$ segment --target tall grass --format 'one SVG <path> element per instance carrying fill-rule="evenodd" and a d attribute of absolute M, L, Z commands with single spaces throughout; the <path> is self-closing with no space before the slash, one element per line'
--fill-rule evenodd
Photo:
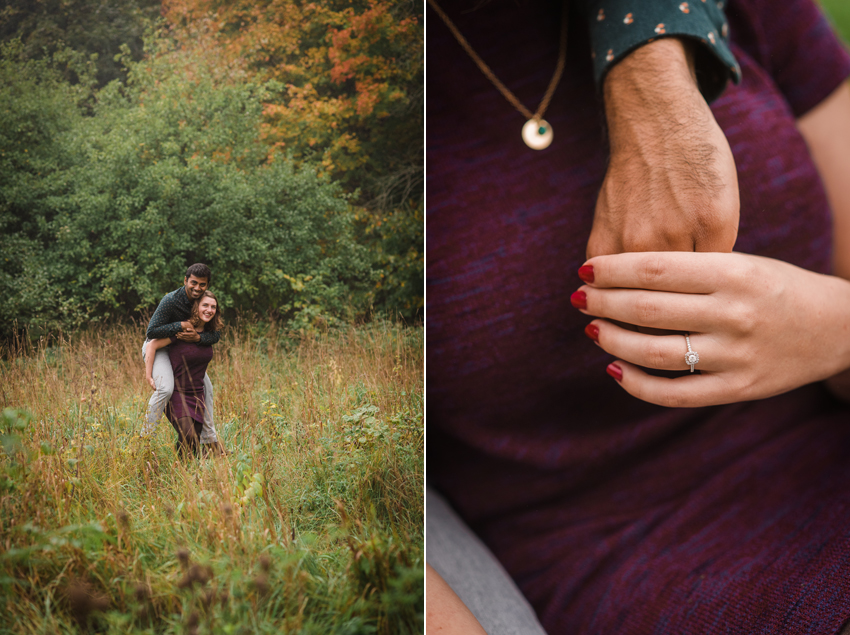
<path fill-rule="evenodd" d="M 243 323 L 229 327 L 208 370 L 214 386 L 218 436 L 231 453 L 225 458 L 180 460 L 173 449 L 176 434 L 164 418 L 152 440 L 137 438 L 150 390 L 144 382 L 141 355 L 143 332 L 138 326 L 117 326 L 31 344 L 25 339 L 7 344 L 0 363 L 0 404 L 5 408 L 0 424 L 4 451 L 0 460 L 0 633 L 130 632 L 143 633 L 405 633 L 423 630 L 423 337 L 421 328 L 404 328 L 382 323 L 311 336 L 288 335 L 273 325 Z"/>

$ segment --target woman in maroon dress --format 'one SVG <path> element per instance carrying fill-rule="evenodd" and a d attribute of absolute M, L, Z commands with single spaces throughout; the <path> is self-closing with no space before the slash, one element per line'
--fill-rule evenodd
<path fill-rule="evenodd" d="M 197 453 L 201 431 L 203 427 L 205 406 L 203 380 L 207 367 L 213 356 L 212 347 L 179 340 L 175 337 L 152 340 L 148 343 L 146 370 L 146 379 L 151 386 L 156 387 L 152 375 L 152 367 L 155 351 L 169 345 L 169 356 L 175 377 L 175 390 L 166 409 L 166 416 L 178 433 L 177 450 L 183 457 L 190 451 Z M 216 298 L 212 292 L 206 291 L 194 304 L 190 321 L 197 332 L 220 330 L 223 326 Z"/>

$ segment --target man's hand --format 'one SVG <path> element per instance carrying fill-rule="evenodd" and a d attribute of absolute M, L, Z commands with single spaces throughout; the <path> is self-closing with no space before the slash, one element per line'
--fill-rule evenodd
<path fill-rule="evenodd" d="M 634 251 L 707 251 L 730 252 L 736 240 L 740 208 L 735 164 L 728 142 L 698 88 L 694 70 L 692 44 L 673 38 L 665 38 L 640 47 L 614 67 L 605 78 L 604 92 L 611 151 L 609 166 L 599 196 L 587 249 L 588 257 Z"/>
<path fill-rule="evenodd" d="M 194 329 L 191 323 L 187 321 L 181 321 L 181 326 L 182 330 L 176 334 L 176 338 L 182 341 L 189 342 L 198 342 L 200 338 L 199 334 Z"/>
<path fill-rule="evenodd" d="M 176 338 L 182 341 L 189 342 L 196 342 L 200 341 L 200 336 L 194 329 L 190 328 L 187 332 L 187 330 L 181 331 L 177 333 Z"/>

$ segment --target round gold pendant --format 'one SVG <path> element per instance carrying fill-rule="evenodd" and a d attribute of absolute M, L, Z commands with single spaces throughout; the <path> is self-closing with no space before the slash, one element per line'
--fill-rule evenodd
<path fill-rule="evenodd" d="M 524 125 L 522 131 L 522 137 L 525 143 L 531 148 L 537 150 L 541 150 L 547 148 L 551 143 L 553 139 L 553 133 L 551 125 L 546 121 L 542 119 L 538 120 L 530 119 Z"/>

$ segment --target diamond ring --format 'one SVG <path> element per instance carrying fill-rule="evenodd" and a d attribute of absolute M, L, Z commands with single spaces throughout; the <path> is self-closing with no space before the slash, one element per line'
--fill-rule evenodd
<path fill-rule="evenodd" d="M 692 374 L 694 371 L 694 367 L 699 361 L 699 354 L 695 351 L 692 350 L 689 335 L 687 332 L 685 335 L 688 351 L 685 355 L 685 361 L 690 367 Z"/>

